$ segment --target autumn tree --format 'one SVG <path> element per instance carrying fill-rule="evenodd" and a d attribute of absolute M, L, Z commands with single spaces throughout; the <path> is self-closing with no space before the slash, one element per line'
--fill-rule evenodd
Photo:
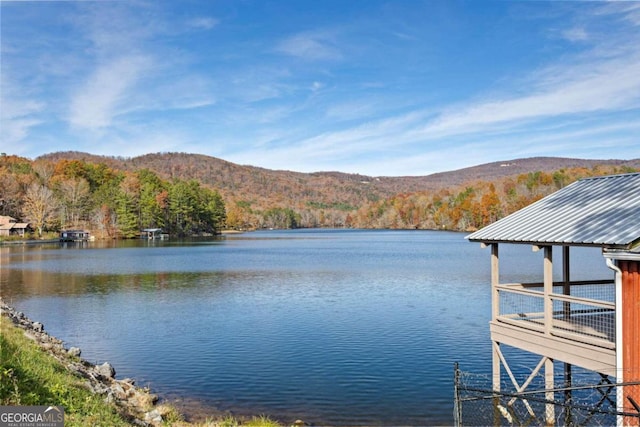
<path fill-rule="evenodd" d="M 33 183 L 28 189 L 24 198 L 22 210 L 24 218 L 36 228 L 38 236 L 42 236 L 43 231 L 51 220 L 54 219 L 56 211 L 58 207 L 58 200 L 54 197 L 54 193 L 49 188 L 42 184 Z"/>
<path fill-rule="evenodd" d="M 482 195 L 480 202 L 480 216 L 481 226 L 485 226 L 497 220 L 502 217 L 501 203 L 494 184 L 490 182 L 488 191 Z"/>
<path fill-rule="evenodd" d="M 10 173 L 2 168 L 0 168 L 0 215 L 16 216 L 19 214 L 22 203 L 22 195 L 18 181 L 15 175 Z"/>
<path fill-rule="evenodd" d="M 90 205 L 90 195 L 88 182 L 83 178 L 73 178 L 61 181 L 57 185 L 59 196 L 63 227 L 68 224 L 72 227 L 78 226 L 82 220 L 88 217 Z"/>
<path fill-rule="evenodd" d="M 116 237 L 117 227 L 117 223 L 115 213 L 113 209 L 106 205 L 102 205 L 93 212 L 92 217 L 92 222 L 97 231 L 97 235 L 102 238 L 112 238 Z"/>

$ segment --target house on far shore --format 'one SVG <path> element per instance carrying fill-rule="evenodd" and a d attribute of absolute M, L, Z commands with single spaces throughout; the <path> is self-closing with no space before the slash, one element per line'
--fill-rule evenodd
<path fill-rule="evenodd" d="M 0 216 L 0 236 L 17 236 L 24 237 L 29 232 L 33 230 L 29 223 L 19 223 L 15 218 L 8 216 Z"/>
<path fill-rule="evenodd" d="M 86 231 L 82 230 L 63 230 L 60 234 L 60 241 L 63 242 L 86 241 L 90 240 L 90 233 Z"/>

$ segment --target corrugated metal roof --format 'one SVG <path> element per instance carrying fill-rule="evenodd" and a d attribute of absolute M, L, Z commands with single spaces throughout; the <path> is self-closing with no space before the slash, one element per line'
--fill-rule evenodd
<path fill-rule="evenodd" d="M 470 241 L 570 245 L 586 245 L 629 249 L 640 239 L 640 173 L 635 173 L 582 179 L 502 219 L 467 236 Z"/>

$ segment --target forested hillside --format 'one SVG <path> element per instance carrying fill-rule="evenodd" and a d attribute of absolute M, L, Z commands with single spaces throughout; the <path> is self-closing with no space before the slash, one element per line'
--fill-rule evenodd
<path fill-rule="evenodd" d="M 142 228 L 162 228 L 171 234 L 182 236 L 189 235 L 214 234 L 224 226 L 225 220 L 224 202 L 218 192 L 202 185 L 195 180 L 164 180 L 148 168 L 132 172 L 122 171 L 105 164 L 63 159 L 56 161 L 43 160 L 31 161 L 27 159 L 3 154 L 0 158 L 0 214 L 28 222 L 34 227 L 37 237 L 42 237 L 44 233 L 63 229 L 76 228 L 89 229 L 93 235 L 102 238 L 127 238 L 136 237 Z"/>
<path fill-rule="evenodd" d="M 119 236 L 130 237 L 142 228 L 159 227 L 173 234 L 198 234 L 214 232 L 224 227 L 237 229 L 311 227 L 409 228 L 468 230 L 483 226 L 528 204 L 582 177 L 640 170 L 640 160 L 590 160 L 555 158 L 533 158 L 499 162 L 448 172 L 419 177 L 373 177 L 335 172 L 299 173 L 238 165 L 205 155 L 178 153 L 150 154 L 133 158 L 107 157 L 75 152 L 51 153 L 33 160 L 5 155 L 0 159 L 0 212 L 36 224 L 43 230 L 56 230 L 62 228 L 89 228 L 97 235 L 107 237 Z M 38 211 L 34 199 L 47 199 L 47 214 Z"/>

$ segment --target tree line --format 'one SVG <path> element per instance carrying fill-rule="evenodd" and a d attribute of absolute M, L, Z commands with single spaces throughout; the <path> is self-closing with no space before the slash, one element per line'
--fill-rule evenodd
<path fill-rule="evenodd" d="M 103 238 L 134 237 L 144 228 L 161 228 L 167 233 L 179 236 L 213 234 L 224 228 L 242 230 L 266 228 L 301 228 L 334 227 L 399 229 L 438 229 L 468 231 L 483 227 L 581 178 L 608 174 L 637 172 L 631 167 L 610 165 L 561 169 L 554 172 L 533 172 L 491 181 L 478 181 L 438 190 L 403 193 L 388 198 L 348 199 L 327 202 L 302 199 L 293 202 L 284 198 L 282 193 L 275 191 L 258 200 L 246 199 L 243 191 L 218 191 L 196 179 L 163 179 L 149 168 L 123 171 L 103 163 L 80 160 L 30 160 L 16 156 L 2 155 L 0 159 L 0 214 L 12 216 L 32 224 L 40 236 L 43 232 L 74 228 L 89 229 L 93 235 Z"/>
<path fill-rule="evenodd" d="M 551 173 L 537 171 L 506 178 L 492 182 L 480 181 L 455 188 L 443 189 L 436 192 L 419 192 L 408 194 L 400 194 L 390 198 L 366 204 L 353 213 L 349 213 L 345 219 L 345 226 L 360 228 L 421 229 L 441 229 L 461 231 L 472 231 L 490 224 L 582 178 L 622 173 L 631 173 L 639 171 L 630 167 L 596 166 L 592 168 L 581 167 L 557 170 Z"/>
<path fill-rule="evenodd" d="M 218 233 L 225 224 L 226 214 L 224 201 L 218 192 L 203 186 L 196 180 L 164 180 L 148 169 L 131 172 L 119 171 L 102 164 L 96 164 L 76 160 L 44 161 L 32 161 L 17 156 L 1 155 L 0 160 L 0 211 L 2 215 L 18 218 L 31 224 L 39 237 L 45 233 L 77 228 L 88 229 L 98 238 L 135 238 L 143 228 L 161 228 L 167 233 L 180 236 Z"/>
<path fill-rule="evenodd" d="M 631 166 L 604 166 L 567 168 L 551 172 L 537 171 L 491 181 L 477 181 L 458 186 L 432 191 L 401 193 L 391 197 L 368 201 L 356 207 L 348 203 L 327 204 L 308 202 L 299 205 L 295 208 L 283 207 L 260 210 L 248 201 L 237 201 L 228 206 L 227 225 L 233 228 L 274 227 L 281 228 L 312 227 L 339 227 L 381 229 L 437 229 L 459 231 L 472 231 L 485 226 L 530 204 L 582 178 L 621 173 L 631 173 L 639 171 Z"/>

